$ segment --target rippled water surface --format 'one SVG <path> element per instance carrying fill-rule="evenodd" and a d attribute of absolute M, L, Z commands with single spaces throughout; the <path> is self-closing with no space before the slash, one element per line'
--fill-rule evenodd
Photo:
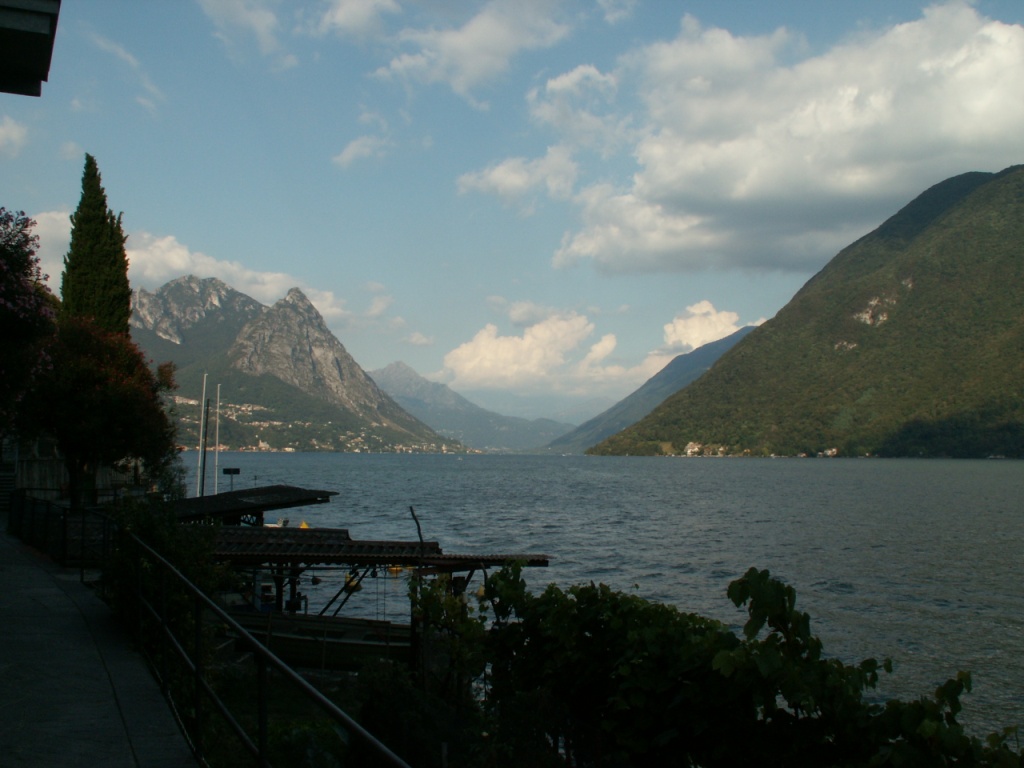
<path fill-rule="evenodd" d="M 913 460 L 707 460 L 575 457 L 230 453 L 219 455 L 219 467 L 239 467 L 234 488 L 279 482 L 339 492 L 330 504 L 289 511 L 293 523 L 348 528 L 354 538 L 416 540 L 416 530 L 407 507 L 415 507 L 426 539 L 439 541 L 445 552 L 482 554 L 545 553 L 552 565 L 525 573 L 531 588 L 594 581 L 739 625 L 744 617 L 726 598 L 727 584 L 753 566 L 767 569 L 793 586 L 827 652 L 851 662 L 870 656 L 892 658 L 896 674 L 883 680 L 882 693 L 908 699 L 929 691 L 962 668 L 972 670 L 975 691 L 965 698 L 965 721 L 977 731 L 1024 723 L 1024 462 Z M 402 597 L 392 589 L 390 609 L 397 614 Z M 206 488 L 213 491 L 213 459 L 210 455 Z M 381 601 L 380 586 L 365 598 Z M 228 477 L 219 477 L 219 490 L 228 490 Z M 195 465 L 195 454 L 186 454 L 186 465 Z"/>

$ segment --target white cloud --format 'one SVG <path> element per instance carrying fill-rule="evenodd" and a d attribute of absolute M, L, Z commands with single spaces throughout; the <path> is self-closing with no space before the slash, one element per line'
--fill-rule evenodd
<path fill-rule="evenodd" d="M 410 334 L 405 338 L 405 342 L 414 346 L 429 346 L 433 345 L 434 341 L 433 337 L 429 337 L 422 333 L 417 331 Z"/>
<path fill-rule="evenodd" d="M 39 238 L 40 243 L 37 253 L 43 273 L 49 276 L 48 284 L 53 292 L 59 295 L 64 258 L 70 243 L 70 210 L 44 212 L 32 215 L 36 225 L 33 231 Z"/>
<path fill-rule="evenodd" d="M 343 168 L 347 168 L 357 160 L 372 157 L 383 157 L 392 143 L 387 139 L 379 136 L 369 135 L 364 135 L 353 140 L 337 155 L 332 158 L 333 162 Z"/>
<path fill-rule="evenodd" d="M 526 96 L 531 115 L 540 124 L 553 128 L 576 146 L 594 149 L 606 157 L 626 144 L 632 133 L 631 128 L 632 116 L 617 114 L 614 110 L 619 84 L 618 76 L 613 73 L 603 73 L 591 64 L 586 64 L 547 80 L 544 86 L 531 89 Z"/>
<path fill-rule="evenodd" d="M 470 340 L 445 355 L 444 366 L 452 377 L 450 382 L 453 387 L 482 388 L 536 387 L 539 382 L 550 379 L 554 373 L 565 365 L 567 354 L 575 350 L 593 331 L 594 327 L 586 317 L 573 313 L 567 313 L 550 317 L 525 329 L 521 336 L 500 336 L 496 325 L 488 324 Z"/>
<path fill-rule="evenodd" d="M 266 0 L 198 0 L 204 12 L 220 29 L 241 28 L 252 34 L 256 39 L 262 53 L 267 54 L 275 52 L 281 46 L 277 39 L 278 21 L 277 16 Z"/>
<path fill-rule="evenodd" d="M 615 75 L 601 73 L 596 67 L 590 64 L 578 66 L 567 73 L 548 79 L 543 90 L 550 96 L 572 96 L 579 97 L 584 94 L 594 92 L 602 94 L 613 93 L 618 85 Z"/>
<path fill-rule="evenodd" d="M 549 196 L 558 199 L 566 199 L 571 196 L 577 173 L 577 166 L 571 156 L 571 150 L 563 146 L 549 147 L 545 156 L 534 160 L 522 158 L 511 158 L 483 170 L 465 174 L 458 179 L 459 192 L 479 191 L 495 194 L 508 203 L 518 201 L 538 187 L 544 188 Z"/>
<path fill-rule="evenodd" d="M 277 3 L 273 0 L 197 0 L 204 11 L 218 29 L 218 37 L 231 49 L 235 48 L 231 33 L 236 30 L 253 37 L 262 55 L 274 58 L 276 69 L 283 70 L 296 66 L 298 62 L 294 55 L 284 52 L 279 37 L 281 24 L 275 9 Z"/>
<path fill-rule="evenodd" d="M 630 18 L 637 4 L 637 0 L 598 0 L 598 5 L 602 9 L 606 23 L 615 24 Z"/>
<path fill-rule="evenodd" d="M 386 118 L 378 112 L 362 107 L 359 118 L 360 123 L 373 126 L 382 132 L 386 132 L 389 126 Z"/>
<path fill-rule="evenodd" d="M 432 377 L 444 381 L 458 391 L 515 390 L 523 394 L 538 393 L 620 397 L 638 387 L 664 368 L 675 356 L 724 337 L 739 329 L 737 313 L 717 310 L 709 301 L 701 301 L 689 307 L 664 327 L 665 347 L 650 352 L 638 365 L 628 366 L 616 361 L 617 337 L 607 332 L 596 341 L 591 341 L 597 326 L 586 316 L 573 311 L 559 311 L 530 302 L 511 302 L 492 296 L 491 305 L 505 312 L 522 330 L 518 334 L 502 335 L 496 324 L 488 324 L 467 341 L 444 355 L 444 369 Z"/>
<path fill-rule="evenodd" d="M 112 55 L 123 63 L 127 65 L 143 90 L 143 94 L 136 97 L 136 101 L 148 111 L 155 112 L 158 103 L 164 101 L 164 94 L 152 80 L 147 73 L 138 59 L 121 45 L 97 34 L 92 34 L 92 42 L 101 50 Z"/>
<path fill-rule="evenodd" d="M 145 232 L 134 232 L 129 237 L 126 249 L 129 262 L 129 278 L 133 287 L 157 288 L 169 280 L 188 274 L 200 277 L 215 277 L 264 304 L 272 304 L 287 294 L 290 288 L 299 286 L 328 322 L 348 319 L 352 313 L 345 308 L 344 302 L 331 292 L 310 286 L 293 276 L 282 272 L 263 272 L 247 268 L 238 262 L 219 260 L 197 251 L 193 251 L 172 236 L 158 236 Z"/>
<path fill-rule="evenodd" d="M 521 322 L 533 319 L 518 335 L 501 335 L 496 325 L 488 324 L 471 339 L 445 355 L 443 370 L 433 377 L 445 381 L 456 390 L 516 390 L 522 393 L 552 393 L 593 396 L 598 394 L 618 398 L 643 383 L 667 363 L 672 356 L 665 352 L 653 352 L 640 365 L 628 367 L 609 361 L 617 346 L 615 334 L 605 334 L 596 342 L 588 343 L 595 330 L 595 324 L 582 314 L 548 309 L 543 317 L 539 316 L 543 308 L 529 302 L 516 302 L 507 305 L 509 316 Z"/>
<path fill-rule="evenodd" d="M 575 196 L 583 214 L 580 228 L 566 235 L 554 261 L 560 267 L 588 260 L 606 271 L 649 271 L 741 266 L 813 269 L 929 185 L 968 170 L 999 170 L 1024 156 L 1024 99 L 1020 98 L 1019 72 L 1024 71 L 1024 27 L 986 19 L 966 1 L 930 6 L 919 19 L 857 36 L 821 54 L 802 58 L 802 40 L 787 30 L 745 38 L 685 18 L 676 38 L 644 47 L 623 58 L 615 72 L 604 76 L 594 68 L 575 68 L 530 95 L 533 116 L 563 132 L 566 143 L 593 144 L 599 128 L 624 126 L 608 108 L 612 84 L 634 83 L 644 109 L 636 114 L 632 155 L 637 169 L 626 184 L 595 183 Z"/>
<path fill-rule="evenodd" d="M 85 150 L 78 143 L 71 141 L 62 142 L 60 149 L 60 156 L 66 160 L 79 160 L 84 156 Z"/>
<path fill-rule="evenodd" d="M 554 259 L 555 266 L 570 266 L 585 258 L 592 259 L 598 266 L 611 271 L 652 271 L 673 266 L 699 267 L 703 265 L 702 255 L 719 247 L 728 237 L 727 233 L 716 230 L 705 217 L 647 200 L 635 194 L 617 194 L 609 184 L 586 188 L 577 198 L 583 207 L 584 229 L 571 236 L 567 234 Z"/>
<path fill-rule="evenodd" d="M 462 26 L 442 29 L 406 29 L 399 33 L 399 40 L 414 51 L 394 57 L 386 67 L 378 68 L 377 75 L 432 84 L 445 83 L 455 92 L 481 107 L 471 96 L 472 91 L 507 71 L 512 60 L 523 51 L 551 47 L 568 35 L 569 27 L 554 18 L 553 12 L 557 4 L 540 0 L 493 0 Z"/>
<path fill-rule="evenodd" d="M 612 334 L 605 334 L 598 342 L 591 346 L 587 354 L 580 364 L 582 368 L 590 368 L 600 363 L 604 360 L 613 352 L 617 345 L 617 338 Z"/>
<path fill-rule="evenodd" d="M 389 295 L 377 295 L 371 300 L 371 304 L 366 314 L 370 318 L 376 318 L 382 316 L 393 303 L 393 297 Z"/>
<path fill-rule="evenodd" d="M 508 303 L 506 310 L 510 321 L 518 327 L 527 327 L 544 321 L 556 313 L 552 308 L 529 301 L 517 301 Z"/>
<path fill-rule="evenodd" d="M 668 348 L 681 352 L 690 351 L 704 345 L 726 337 L 740 329 L 738 324 L 739 316 L 736 312 L 716 310 L 711 301 L 703 300 L 685 308 L 685 314 L 679 314 L 669 323 L 664 326 L 664 339 Z"/>
<path fill-rule="evenodd" d="M 154 290 L 170 280 L 189 274 L 201 277 L 216 277 L 261 302 L 270 304 L 284 296 L 290 288 L 299 285 L 324 316 L 331 319 L 345 318 L 351 314 L 331 292 L 305 286 L 294 276 L 278 272 L 262 272 L 250 269 L 237 262 L 220 260 L 189 248 L 171 235 L 160 236 L 141 231 L 130 233 L 126 246 L 129 268 L 129 279 L 132 286 Z M 59 295 L 63 260 L 70 244 L 70 210 L 42 212 L 31 217 L 38 223 L 34 230 L 40 239 L 39 257 L 43 272 L 50 276 L 49 285 Z"/>
<path fill-rule="evenodd" d="M 363 36 L 381 31 L 382 17 L 386 14 L 397 14 L 401 12 L 401 6 L 394 0 L 331 0 L 319 22 L 318 29 L 319 33 L 335 32 L 342 35 Z"/>
<path fill-rule="evenodd" d="M 0 123 L 0 153 L 10 156 L 16 156 L 24 145 L 27 138 L 28 132 L 26 127 L 9 116 L 4 116 Z"/>

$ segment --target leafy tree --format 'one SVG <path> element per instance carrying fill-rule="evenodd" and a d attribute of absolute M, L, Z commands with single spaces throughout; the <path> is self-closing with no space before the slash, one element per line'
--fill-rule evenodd
<path fill-rule="evenodd" d="M 128 334 L 131 299 L 121 217 L 110 212 L 95 158 L 86 154 L 80 204 L 71 218 L 72 234 L 62 277 L 62 298 L 54 337 L 47 351 L 53 366 L 39 379 L 24 407 L 21 422 L 25 434 L 42 433 L 52 437 L 66 465 L 72 507 L 80 505 L 84 495 L 93 501 L 96 471 L 101 465 L 115 466 L 141 460 L 147 476 L 171 478 L 177 454 L 174 428 L 164 408 L 163 394 L 174 387 L 173 364 L 163 364 L 154 372 Z"/>
<path fill-rule="evenodd" d="M 80 202 L 71 219 L 72 226 L 70 248 L 65 257 L 61 286 L 63 315 L 92 318 L 99 327 L 108 331 L 128 334 L 131 309 L 131 294 L 127 274 L 128 264 L 125 248 L 126 237 L 122 228 L 122 214 L 115 215 L 107 206 L 107 199 L 95 158 L 86 153 Z"/>
<path fill-rule="evenodd" d="M 880 702 L 864 695 L 892 665 L 869 658 L 854 666 L 824 656 L 822 641 L 811 633 L 809 615 L 798 610 L 793 588 L 754 568 L 729 586 L 729 598 L 738 606 L 747 605 L 748 619 L 740 636 L 721 623 L 594 584 L 561 589 L 551 584 L 539 597 L 526 591 L 519 567 L 507 567 L 489 578 L 486 591 L 496 618 L 485 642 L 490 671 L 485 706 L 491 717 L 491 764 L 607 766 L 739 766 L 1023 766 L 1024 754 L 1009 749 L 1010 730 L 981 740 L 966 734 L 957 720 L 961 694 L 970 690 L 970 675 L 963 672 L 919 700 Z"/>
<path fill-rule="evenodd" d="M 90 319 L 65 315 L 58 319 L 56 336 L 49 351 L 52 367 L 27 397 L 23 416 L 27 425 L 52 437 L 64 460 L 69 478 L 69 493 L 74 507 L 93 489 L 96 470 L 101 465 L 124 465 L 136 459 L 142 461 L 148 477 L 156 477 L 172 467 L 178 455 L 173 424 L 164 408 L 163 394 L 174 388 L 173 364 L 163 364 L 153 373 L 139 349 L 127 335 L 103 329 Z"/>
<path fill-rule="evenodd" d="M 44 285 L 37 255 L 38 237 L 31 232 L 35 223 L 22 212 L 13 213 L 0 206 L 0 434 L 10 429 L 14 420 L 15 410 L 34 377 L 45 363 L 44 342 L 52 331 L 54 314 L 51 295 Z"/>

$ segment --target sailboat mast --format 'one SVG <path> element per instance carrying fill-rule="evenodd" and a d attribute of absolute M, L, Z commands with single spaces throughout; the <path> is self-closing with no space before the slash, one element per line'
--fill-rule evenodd
<path fill-rule="evenodd" d="M 204 460 L 204 452 L 202 444 L 205 427 L 205 409 L 206 395 L 207 375 L 205 372 L 203 378 L 202 396 L 200 402 L 200 421 L 199 438 L 200 442 L 198 456 L 198 460 L 196 484 L 196 497 L 202 496 L 202 480 L 205 469 Z"/>

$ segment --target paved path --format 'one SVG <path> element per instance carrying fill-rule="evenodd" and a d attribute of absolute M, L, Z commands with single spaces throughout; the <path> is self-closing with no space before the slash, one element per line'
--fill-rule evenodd
<path fill-rule="evenodd" d="M 188 746 L 142 657 L 132 650 L 124 632 L 114 620 L 108 607 L 80 582 L 78 570 L 63 569 L 6 533 L 6 515 L 0 515 L 0 765 L 38 768 L 109 767 L 167 768 L 196 765 Z"/>

